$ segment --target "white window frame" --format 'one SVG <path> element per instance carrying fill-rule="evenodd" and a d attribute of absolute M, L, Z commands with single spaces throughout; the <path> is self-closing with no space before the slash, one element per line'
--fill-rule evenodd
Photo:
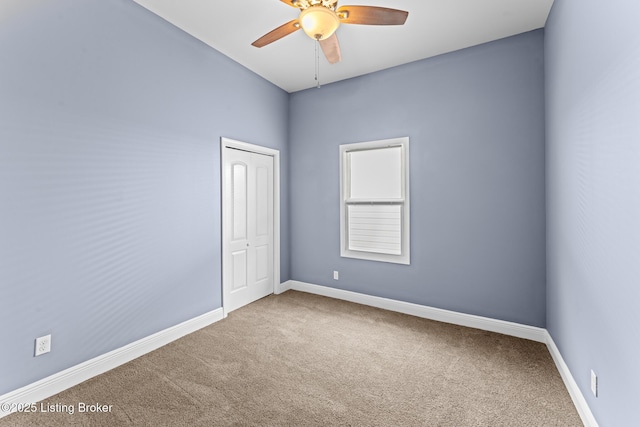
<path fill-rule="evenodd" d="M 410 265 L 410 196 L 409 173 L 409 137 L 404 137 L 340 145 L 340 230 L 341 252 L 342 257 Z M 401 146 L 401 180 L 402 194 L 399 199 L 378 200 L 350 199 L 350 178 L 351 174 L 348 153 L 355 151 L 389 148 Z M 347 211 L 350 205 L 360 204 L 401 205 L 401 255 L 354 250 L 349 248 L 348 223 L 348 216 Z"/>

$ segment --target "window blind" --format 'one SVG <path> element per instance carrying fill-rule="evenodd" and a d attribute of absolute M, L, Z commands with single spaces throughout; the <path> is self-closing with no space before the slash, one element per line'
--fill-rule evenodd
<path fill-rule="evenodd" d="M 348 246 L 350 250 L 399 255 L 402 253 L 402 211 L 400 205 L 348 205 Z"/>

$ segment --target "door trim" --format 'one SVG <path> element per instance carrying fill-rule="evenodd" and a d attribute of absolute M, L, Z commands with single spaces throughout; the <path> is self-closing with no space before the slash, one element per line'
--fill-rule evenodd
<path fill-rule="evenodd" d="M 225 207 L 226 193 L 225 195 L 226 181 L 224 170 L 227 159 L 225 148 L 232 148 L 264 155 L 272 156 L 274 160 L 273 171 L 273 223 L 273 293 L 279 293 L 280 275 L 280 154 L 279 150 L 239 141 L 224 137 L 221 137 L 220 142 L 221 152 L 220 156 L 221 162 L 220 166 L 221 178 L 221 194 L 222 258 L 222 267 L 221 276 L 222 284 L 221 293 L 223 316 L 227 317 L 227 311 L 225 307 L 224 290 L 231 284 L 225 283 L 224 269 L 226 264 L 228 248 L 227 241 L 227 227 L 225 227 L 228 220 Z"/>

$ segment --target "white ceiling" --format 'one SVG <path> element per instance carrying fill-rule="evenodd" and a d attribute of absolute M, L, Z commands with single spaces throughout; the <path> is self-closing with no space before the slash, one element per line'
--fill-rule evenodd
<path fill-rule="evenodd" d="M 320 81 L 324 84 L 349 78 L 544 27 L 554 0 L 340 0 L 339 5 L 366 5 L 387 7 L 409 11 L 409 16 L 404 26 L 383 26 L 341 25 L 336 33 L 340 41 L 342 61 L 331 66 L 321 54 L 320 65 Z M 251 43 L 266 33 L 286 22 L 298 17 L 299 11 L 278 0 L 133 0 L 156 14 L 285 90 L 292 92 L 315 86 L 315 42 L 300 30 L 262 48 L 254 48 Z"/>

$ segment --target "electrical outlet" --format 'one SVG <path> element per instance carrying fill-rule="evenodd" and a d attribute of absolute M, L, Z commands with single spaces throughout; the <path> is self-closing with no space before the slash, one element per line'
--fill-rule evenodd
<path fill-rule="evenodd" d="M 38 356 L 47 353 L 51 351 L 51 334 L 42 337 L 36 338 L 35 343 L 35 356 Z"/>
<path fill-rule="evenodd" d="M 598 397 L 597 388 L 597 376 L 593 370 L 591 370 L 591 390 L 594 396 Z"/>
<path fill-rule="evenodd" d="M 338 271 L 334 271 L 333 274 L 333 279 L 335 280 L 339 280 L 339 273 Z"/>

